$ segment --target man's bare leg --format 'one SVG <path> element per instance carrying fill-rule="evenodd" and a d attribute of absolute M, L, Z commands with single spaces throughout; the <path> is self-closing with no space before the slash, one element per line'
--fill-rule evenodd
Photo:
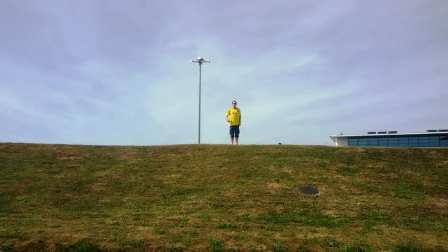
<path fill-rule="evenodd" d="M 233 146 L 234 140 L 234 138 L 233 137 L 229 137 L 231 138 L 231 143 Z"/>
<path fill-rule="evenodd" d="M 238 141 L 239 138 L 237 137 L 235 137 L 236 144 L 238 145 L 239 144 Z"/>

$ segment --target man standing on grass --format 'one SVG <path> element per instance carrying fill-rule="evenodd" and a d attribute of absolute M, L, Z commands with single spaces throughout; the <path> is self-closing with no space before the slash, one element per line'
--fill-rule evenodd
<path fill-rule="evenodd" d="M 231 144 L 234 144 L 234 140 L 237 145 L 238 143 L 239 135 L 240 131 L 239 129 L 241 122 L 241 114 L 240 110 L 237 106 L 237 102 L 236 100 L 232 100 L 232 107 L 227 110 L 226 115 L 226 120 L 230 125 L 230 132 Z"/>

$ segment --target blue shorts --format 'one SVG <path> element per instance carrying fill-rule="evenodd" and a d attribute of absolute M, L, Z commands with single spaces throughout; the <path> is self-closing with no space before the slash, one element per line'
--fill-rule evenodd
<path fill-rule="evenodd" d="M 237 126 L 230 126 L 230 135 L 231 137 L 235 137 L 238 138 L 239 136 L 240 131 L 239 129 L 239 125 Z"/>

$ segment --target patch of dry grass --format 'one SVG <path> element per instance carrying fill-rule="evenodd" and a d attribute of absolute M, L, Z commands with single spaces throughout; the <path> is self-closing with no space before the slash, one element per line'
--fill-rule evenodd
<path fill-rule="evenodd" d="M 101 250 L 221 250 L 260 250 L 363 251 L 421 249 L 441 250 L 448 247 L 448 149 L 419 149 L 343 148 L 296 146 L 264 146 L 188 145 L 156 147 L 123 147 L 9 144 L 0 144 L 0 250 L 49 250 L 72 251 Z M 297 193 L 295 188 L 309 184 L 316 185 L 320 191 L 320 197 L 306 197 Z"/>

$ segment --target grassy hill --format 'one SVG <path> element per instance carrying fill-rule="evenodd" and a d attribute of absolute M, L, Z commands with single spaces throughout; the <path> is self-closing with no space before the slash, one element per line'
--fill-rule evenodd
<path fill-rule="evenodd" d="M 42 250 L 65 251 L 130 250 L 136 251 L 157 250 L 173 251 L 224 250 L 303 251 L 438 251 L 448 248 L 448 149 L 414 149 L 346 148 L 291 146 L 257 146 L 189 145 L 157 147 L 83 146 L 20 144 L 0 144 L 0 250 Z M 320 197 L 303 196 L 295 189 L 304 185 L 316 185 L 320 191 Z"/>

